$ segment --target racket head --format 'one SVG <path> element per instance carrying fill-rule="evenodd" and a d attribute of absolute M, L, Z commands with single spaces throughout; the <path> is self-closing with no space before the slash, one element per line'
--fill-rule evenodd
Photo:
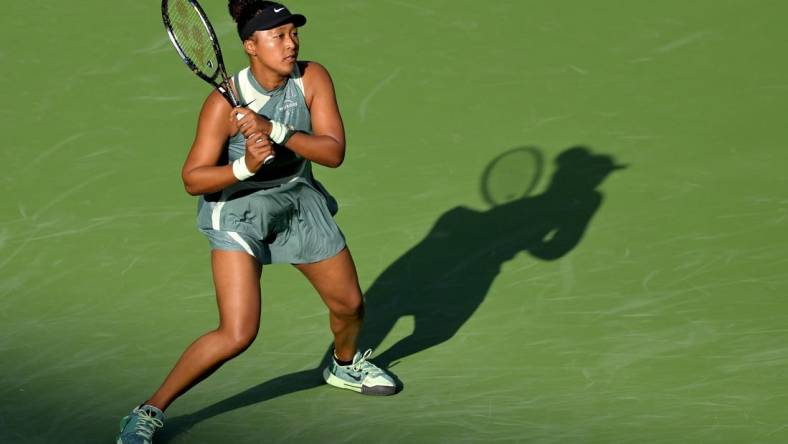
<path fill-rule="evenodd" d="M 535 148 L 526 146 L 514 148 L 499 155 L 489 163 L 482 174 L 481 187 L 481 192 L 483 200 L 493 207 L 503 205 L 516 200 L 530 196 L 539 184 L 543 173 L 544 166 L 543 157 L 540 151 Z"/>
<path fill-rule="evenodd" d="M 162 0 L 162 18 L 169 37 L 181 58 L 190 70 L 217 89 L 233 107 L 238 106 L 238 101 L 233 92 L 226 71 L 218 39 L 209 19 L 200 5 L 196 0 Z"/>

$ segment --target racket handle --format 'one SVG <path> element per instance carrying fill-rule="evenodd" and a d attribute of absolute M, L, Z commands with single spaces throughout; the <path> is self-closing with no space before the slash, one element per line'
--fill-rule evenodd
<path fill-rule="evenodd" d="M 266 157 L 263 162 L 264 165 L 268 165 L 272 163 L 274 161 L 275 157 L 274 155 L 270 155 Z M 237 120 L 241 120 L 244 116 L 244 114 L 238 113 L 236 116 Z"/>

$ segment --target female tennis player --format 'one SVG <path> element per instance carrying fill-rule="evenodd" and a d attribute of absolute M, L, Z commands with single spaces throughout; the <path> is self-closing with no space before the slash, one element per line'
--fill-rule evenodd
<path fill-rule="evenodd" d="M 328 384 L 366 394 L 385 395 L 396 393 L 393 377 L 367 360 L 371 351 L 359 353 L 356 343 L 363 317 L 363 302 L 355 267 L 343 235 L 332 218 L 337 210 L 336 202 L 312 174 L 311 162 L 334 168 L 342 164 L 345 153 L 344 130 L 331 78 L 325 68 L 316 62 L 300 62 L 298 28 L 307 23 L 304 15 L 292 14 L 283 4 L 258 0 L 230 0 L 228 6 L 251 65 L 233 76 L 234 89 L 246 107 L 233 109 L 216 90 L 208 96 L 200 113 L 196 136 L 181 173 L 187 193 L 199 196 L 198 227 L 211 244 L 211 261 L 220 318 L 219 326 L 200 337 L 188 347 L 157 391 L 122 420 L 118 444 L 149 443 L 155 430 L 163 426 L 164 410 L 183 393 L 249 347 L 257 335 L 260 318 L 260 281 L 263 264 L 290 263 L 300 270 L 313 285 L 328 308 L 330 327 L 334 337 L 334 357 L 322 373 Z M 272 154 L 274 162 L 263 163 Z"/>

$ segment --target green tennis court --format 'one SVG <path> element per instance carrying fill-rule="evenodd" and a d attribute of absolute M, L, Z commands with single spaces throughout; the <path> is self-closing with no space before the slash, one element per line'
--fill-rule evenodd
<path fill-rule="evenodd" d="M 174 403 L 156 443 L 788 443 L 788 124 L 787 4 L 775 1 L 612 1 L 578 2 L 401 0 L 293 1 L 287 5 L 310 18 L 301 33 L 301 59 L 323 62 L 333 76 L 347 132 L 349 153 L 341 169 L 315 167 L 316 175 L 340 202 L 339 221 L 356 260 L 369 311 L 363 341 L 404 385 L 394 398 L 365 397 L 320 384 L 319 363 L 331 340 L 325 307 L 301 274 L 286 265 L 264 268 L 261 334 L 251 348 Z M 179 176 L 208 86 L 187 71 L 163 31 L 159 1 L 5 2 L 0 27 L 2 166 L 0 213 L 0 443 L 114 443 L 119 419 L 156 389 L 186 345 L 217 322 L 207 243 L 195 228 L 196 199 L 185 193 Z M 205 0 L 232 72 L 246 65 L 224 1 Z"/>

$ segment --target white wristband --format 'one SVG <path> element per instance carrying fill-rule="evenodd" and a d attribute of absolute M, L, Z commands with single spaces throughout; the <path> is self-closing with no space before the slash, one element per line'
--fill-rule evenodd
<path fill-rule="evenodd" d="M 241 157 L 232 162 L 232 170 L 235 177 L 240 181 L 246 180 L 256 174 L 250 171 L 249 171 L 246 165 L 244 157 Z"/>
<path fill-rule="evenodd" d="M 272 127 L 271 133 L 269 137 L 274 142 L 278 144 L 282 143 L 286 140 L 289 130 L 287 126 L 279 122 L 275 121 L 271 121 Z"/>

